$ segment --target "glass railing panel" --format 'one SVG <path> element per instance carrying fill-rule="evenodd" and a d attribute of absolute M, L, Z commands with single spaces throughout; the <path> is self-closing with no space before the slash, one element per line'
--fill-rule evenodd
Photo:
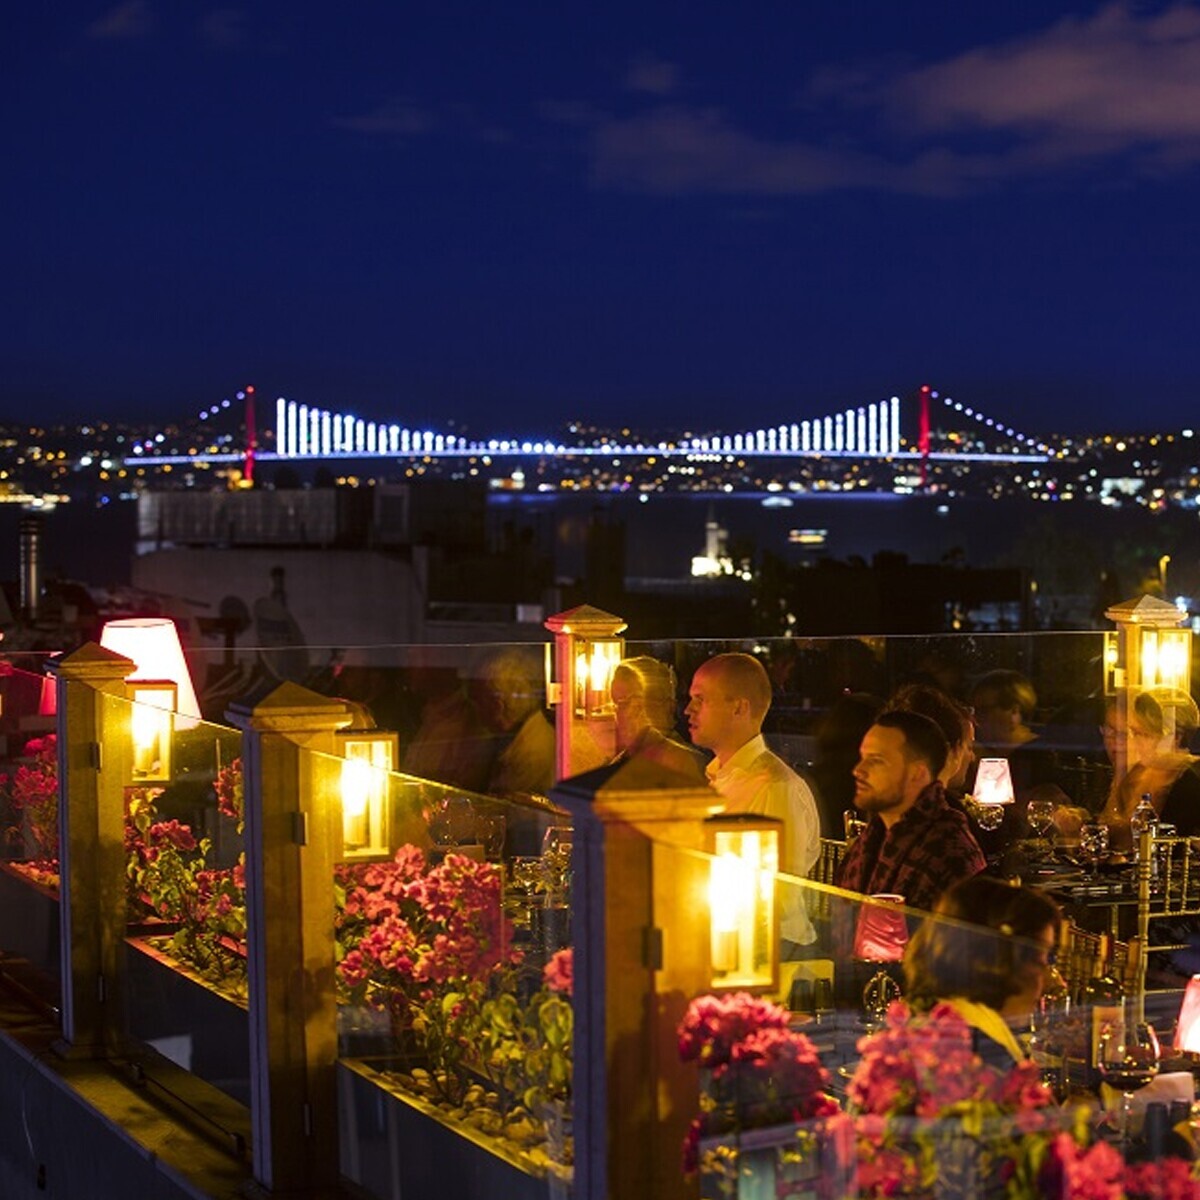
<path fill-rule="evenodd" d="M 647 656 L 673 668 L 676 689 L 661 731 L 687 744 L 690 740 L 685 711 L 692 674 L 701 661 L 721 651 L 749 652 L 765 664 L 774 696 L 765 727 L 768 743 L 788 761 L 804 770 L 818 789 L 826 835 L 837 833 L 853 792 L 849 780 L 864 713 L 891 699 L 902 686 L 915 683 L 939 688 L 974 712 L 977 754 L 1007 758 L 1020 800 L 1036 788 L 1055 789 L 1083 811 L 1101 808 L 1112 779 L 1101 731 L 1105 721 L 1105 638 L 1100 632 L 983 634 L 965 632 L 946 635 L 708 640 L 626 641 L 626 657 Z M 287 679 L 358 705 L 367 720 L 398 735 L 399 769 L 474 792 L 502 795 L 547 794 L 553 778 L 553 753 L 545 686 L 548 633 L 531 624 L 529 644 L 328 647 L 302 643 L 283 647 L 256 642 L 248 631 L 226 650 L 209 647 L 189 652 L 205 716 L 221 721 L 227 705 L 263 683 Z"/>
<path fill-rule="evenodd" d="M 8 977 L 34 993 L 40 999 L 57 1006 L 61 970 L 59 940 L 58 801 L 57 739 L 55 729 L 55 682 L 50 676 L 0 661 L 0 826 L 3 830 L 0 859 L 0 966 Z M 31 655 L 28 666 L 37 666 Z"/>
<path fill-rule="evenodd" d="M 266 686 L 288 680 L 327 696 L 350 702 L 361 713 L 359 722 L 397 733 L 399 756 L 395 765 L 408 773 L 479 793 L 506 795 L 547 794 L 554 778 L 553 734 L 546 707 L 546 631 L 533 624 L 530 643 L 334 647 L 302 644 L 282 647 L 245 641 L 227 650 L 188 650 L 202 710 L 207 719 L 221 721 L 230 703 Z"/>
<path fill-rule="evenodd" d="M 1066 986 L 1072 958 L 1085 952 L 1059 936 L 1059 909 L 1048 893 L 988 877 L 972 879 L 945 892 L 934 915 L 906 907 L 893 897 L 865 897 L 816 883 L 778 877 L 771 901 L 778 907 L 800 902 L 812 920 L 812 941 L 788 951 L 771 983 L 741 988 L 717 907 L 712 908 L 711 986 L 692 999 L 678 1029 L 681 1060 L 694 1073 L 695 1103 L 684 1139 L 684 1161 L 700 1175 L 701 1195 L 719 1195 L 723 1181 L 739 1177 L 743 1194 L 790 1194 L 821 1187 L 836 1195 L 932 1194 L 934 1183 L 954 1182 L 953 1195 L 1001 1194 L 1014 1173 L 1049 1188 L 1056 1155 L 1122 1154 L 1114 1170 L 1138 1172 L 1146 1157 L 1162 1158 L 1170 1099 L 1185 1092 L 1184 1121 L 1190 1113 L 1191 1075 L 1171 1044 L 1181 993 L 1143 995 L 1137 988 L 1136 953 L 1123 943 L 1094 965 L 1094 983 Z M 748 909 L 746 946 L 754 945 L 754 916 Z"/>
<path fill-rule="evenodd" d="M 1106 713 L 1106 677 L 1104 636 L 1098 632 L 832 638 L 751 639 L 627 643 L 626 655 L 646 655 L 672 667 L 677 682 L 673 722 L 666 732 L 682 741 L 690 740 L 685 708 L 696 667 L 716 653 L 735 652 L 751 654 L 764 665 L 772 685 L 772 701 L 763 728 L 769 746 L 805 777 L 815 795 L 825 836 L 842 836 L 844 811 L 853 807 L 853 770 L 862 736 L 880 706 L 897 702 L 902 688 L 935 688 L 959 704 L 971 721 L 971 756 L 949 788 L 956 797 L 972 793 L 979 758 L 1000 757 L 1008 763 L 1018 805 L 1004 815 L 1003 829 L 982 831 L 987 852 L 998 853 L 1023 832 L 1023 807 L 1032 796 L 1050 797 L 1058 804 L 1094 813 L 1103 808 L 1114 774 L 1101 733 Z"/>
<path fill-rule="evenodd" d="M 122 796 L 124 827 L 125 975 L 121 983 L 126 1044 L 141 1073 L 209 1116 L 237 1145 L 245 1139 L 244 1127 L 250 1095 L 241 733 L 157 706 L 157 698 L 140 684 L 130 684 L 140 699 L 111 698 L 105 704 L 107 759 L 125 763 Z M 130 739 L 124 752 L 115 741 L 123 736 Z"/>
<path fill-rule="evenodd" d="M 493 1180 L 492 1194 L 530 1197 L 564 1193 L 571 1176 L 572 945 L 570 919 L 572 829 L 569 818 L 545 802 L 484 796 L 378 768 L 339 763 L 343 847 L 334 882 L 339 1023 L 343 1173 L 374 1195 L 452 1187 L 453 1173 Z M 361 814 L 373 812 L 372 791 L 383 796 L 388 831 L 382 841 L 363 828 Z"/>

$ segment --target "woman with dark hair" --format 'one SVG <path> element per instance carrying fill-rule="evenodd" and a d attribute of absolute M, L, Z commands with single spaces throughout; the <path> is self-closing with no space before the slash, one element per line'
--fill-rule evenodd
<path fill-rule="evenodd" d="M 981 875 L 964 880 L 947 890 L 907 945 L 903 963 L 907 999 L 914 1010 L 925 1011 L 942 1002 L 950 1004 L 973 1030 L 973 1049 L 988 1063 L 1006 1069 L 1026 1057 L 1013 1031 L 1027 1026 L 1043 990 L 1046 972 L 1051 967 L 1061 913 L 1053 900 L 1043 892 Z"/>

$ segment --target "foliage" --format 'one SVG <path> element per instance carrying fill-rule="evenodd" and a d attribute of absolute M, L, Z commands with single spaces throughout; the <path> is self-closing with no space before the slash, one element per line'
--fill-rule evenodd
<path fill-rule="evenodd" d="M 240 995 L 245 995 L 247 973 L 245 951 L 246 925 L 244 859 L 228 869 L 208 866 L 211 843 L 208 838 L 197 839 L 190 826 L 175 820 L 159 820 L 156 802 L 162 789 L 131 788 L 126 791 L 126 854 L 131 916 L 139 912 L 178 926 L 167 942 L 169 952 L 198 971 L 204 977 Z"/>
<path fill-rule="evenodd" d="M 1058 1123 L 1051 1092 L 1041 1083 L 1036 1065 L 1026 1061 L 1005 1072 L 984 1062 L 973 1050 L 971 1029 L 955 1009 L 945 1003 L 918 1017 L 899 1002 L 889 1009 L 884 1029 L 859 1041 L 860 1061 L 848 1089 L 849 1102 L 858 1115 L 859 1183 L 862 1195 L 928 1194 L 937 1182 L 945 1195 L 1028 1194 Z"/>
<path fill-rule="evenodd" d="M 526 1145 L 547 1138 L 569 1110 L 572 1068 L 573 1011 L 571 1001 L 573 978 L 571 950 L 558 951 L 537 973 L 511 945 L 502 905 L 502 874 L 498 867 L 452 853 L 431 867 L 419 849 L 405 845 L 390 862 L 339 866 L 336 883 L 338 976 L 345 999 L 387 1011 L 398 1047 L 419 1064 L 408 1075 L 427 1096 L 489 1133 L 502 1133 Z M 560 1163 L 569 1160 L 569 1140 L 566 1134 L 552 1155 Z"/>
<path fill-rule="evenodd" d="M 860 1060 L 848 1086 L 849 1111 L 842 1115 L 824 1089 L 828 1078 L 806 1038 L 787 1029 L 787 1012 L 749 995 L 702 997 L 693 1002 L 679 1029 L 680 1056 L 712 1068 L 684 1147 L 685 1169 L 705 1171 L 707 1190 L 736 1195 L 750 1166 L 739 1158 L 738 1133 L 770 1125 L 796 1126 L 788 1151 L 794 1159 L 817 1155 L 827 1146 L 832 1157 L 813 1158 L 818 1194 L 970 1200 L 989 1197 L 1025 1200 L 1200 1200 L 1200 1184 L 1193 1164 L 1179 1160 L 1126 1163 L 1117 1149 L 1102 1140 L 1089 1145 L 1088 1109 L 1061 1112 L 1030 1061 L 1003 1070 L 987 1064 L 973 1051 L 971 1029 L 953 1007 L 943 1004 L 918 1017 L 899 1002 L 890 1008 L 884 1029 L 859 1041 Z"/>
<path fill-rule="evenodd" d="M 244 829 L 244 781 L 241 757 L 235 757 L 231 762 L 218 771 L 214 784 L 219 813 L 235 821 L 237 834 L 242 834 Z"/>
<path fill-rule="evenodd" d="M 0 787 L 4 787 L 13 811 L 22 815 L 22 822 L 9 830 L 10 837 L 19 843 L 23 838 L 23 830 L 27 832 L 41 860 L 58 860 L 58 796 L 57 739 L 55 733 L 27 741 L 23 753 L 28 762 L 20 764 L 12 775 L 0 775 Z"/>
<path fill-rule="evenodd" d="M 477 1045 L 483 1025 L 483 1006 L 490 997 L 513 988 L 513 971 L 521 955 L 509 947 L 502 910 L 502 877 L 498 867 L 452 853 L 430 868 L 421 850 L 410 845 L 400 848 L 391 862 L 345 865 L 337 867 L 337 910 L 338 976 L 350 1000 L 386 1008 L 403 1043 L 413 1039 L 421 1056 L 432 1065 L 440 1099 L 457 1105 L 469 1086 L 470 1067 L 478 1063 Z"/>

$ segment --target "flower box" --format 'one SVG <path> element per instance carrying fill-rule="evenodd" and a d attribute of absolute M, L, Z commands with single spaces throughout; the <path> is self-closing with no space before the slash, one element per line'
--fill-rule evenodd
<path fill-rule="evenodd" d="M 0 949 L 6 956 L 26 959 L 37 972 L 56 982 L 61 980 L 59 899 L 57 890 L 37 882 L 22 870 L 21 863 L 0 863 Z"/>
<path fill-rule="evenodd" d="M 853 1162 L 843 1165 L 836 1150 L 836 1126 L 823 1119 L 765 1127 L 700 1139 L 699 1148 L 700 1200 L 773 1200 L 785 1196 L 792 1200 L 836 1200 L 855 1195 L 855 1170 Z"/>
<path fill-rule="evenodd" d="M 550 1169 L 540 1168 L 503 1139 L 489 1135 L 399 1087 L 393 1077 L 363 1061 L 340 1059 L 338 1066 L 339 1124 L 342 1175 L 374 1197 L 436 1196 L 444 1200 L 492 1197 L 508 1200 L 555 1200 L 569 1196 L 569 1184 Z"/>
<path fill-rule="evenodd" d="M 244 1104 L 249 1104 L 249 1038 L 247 1002 L 224 994 L 193 970 L 154 947 L 146 937 L 131 937 L 126 940 L 128 1033 L 155 1048 L 160 1054 Z"/>

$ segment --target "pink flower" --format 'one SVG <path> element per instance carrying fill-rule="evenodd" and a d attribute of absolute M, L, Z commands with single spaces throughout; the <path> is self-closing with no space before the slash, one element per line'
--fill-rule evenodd
<path fill-rule="evenodd" d="M 1125 1196 L 1130 1200 L 1196 1200 L 1200 1195 L 1200 1182 L 1193 1177 L 1193 1168 L 1189 1163 L 1177 1158 L 1165 1158 L 1156 1162 L 1144 1162 L 1126 1166 L 1124 1177 Z"/>
<path fill-rule="evenodd" d="M 702 996 L 692 1001 L 678 1030 L 678 1049 L 682 1061 L 696 1061 L 703 1067 L 716 1067 L 728 1062 L 735 1043 L 756 1030 L 767 1028 L 786 1029 L 788 1020 L 787 1010 L 745 992 L 721 996 Z"/>
<path fill-rule="evenodd" d="M 555 951 L 543 969 L 543 977 L 545 985 L 550 991 L 564 994 L 569 997 L 573 996 L 573 949 L 569 947 Z"/>

